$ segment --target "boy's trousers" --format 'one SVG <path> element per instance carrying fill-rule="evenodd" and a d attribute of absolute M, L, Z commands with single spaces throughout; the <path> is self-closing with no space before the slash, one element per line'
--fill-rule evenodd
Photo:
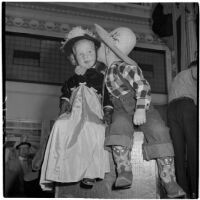
<path fill-rule="evenodd" d="M 169 128 L 165 124 L 157 110 L 152 106 L 150 106 L 149 110 L 146 111 L 146 123 L 140 126 L 140 128 L 144 135 L 143 152 L 143 156 L 145 160 L 149 160 L 157 158 L 165 157 L 170 156 L 174 156 L 173 146 L 172 143 L 169 132 Z M 113 104 L 114 110 L 112 117 L 112 122 L 107 129 L 106 133 L 105 144 L 106 147 L 115 145 L 119 145 L 127 147 L 132 149 L 134 132 L 133 118 L 135 105 L 133 98 L 128 95 L 127 94 L 127 98 L 122 98 L 124 99 L 112 97 L 111 99 Z"/>

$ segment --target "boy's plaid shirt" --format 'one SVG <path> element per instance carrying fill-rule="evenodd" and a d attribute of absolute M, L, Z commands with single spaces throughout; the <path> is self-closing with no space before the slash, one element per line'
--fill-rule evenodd
<path fill-rule="evenodd" d="M 135 92 L 137 101 L 136 106 L 136 108 L 147 109 L 148 109 L 151 101 L 151 91 L 150 86 L 146 79 L 144 79 L 142 72 L 140 68 L 136 66 L 126 64 L 125 62 L 119 61 L 118 62 L 114 62 L 107 70 L 106 74 L 105 75 L 105 83 L 108 90 L 114 97 L 119 98 L 120 95 L 124 95 L 128 93 L 129 92 L 129 88 L 123 83 L 119 76 L 117 72 L 117 68 L 122 77 L 128 81 L 133 88 Z"/>

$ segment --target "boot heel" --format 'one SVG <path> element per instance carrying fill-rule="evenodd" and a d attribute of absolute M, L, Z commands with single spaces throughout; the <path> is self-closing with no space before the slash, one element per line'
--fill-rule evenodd
<path fill-rule="evenodd" d="M 121 175 L 117 177 L 115 184 L 115 188 L 118 189 L 127 189 L 131 187 L 132 183 L 132 172 L 125 172 L 121 174 L 119 174 Z"/>

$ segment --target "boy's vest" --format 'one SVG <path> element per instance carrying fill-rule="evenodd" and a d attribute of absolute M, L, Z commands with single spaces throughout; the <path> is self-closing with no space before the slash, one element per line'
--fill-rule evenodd
<path fill-rule="evenodd" d="M 119 99 L 110 94 L 110 97 L 113 104 L 116 110 L 119 109 L 121 110 L 122 109 L 126 111 L 129 115 L 133 115 L 135 111 L 136 103 L 136 98 L 135 91 L 128 81 L 122 77 L 122 75 L 120 73 L 118 67 L 117 69 L 117 73 L 120 79 L 123 83 L 129 90 L 129 92 L 128 93 L 124 95 L 120 95 Z"/>

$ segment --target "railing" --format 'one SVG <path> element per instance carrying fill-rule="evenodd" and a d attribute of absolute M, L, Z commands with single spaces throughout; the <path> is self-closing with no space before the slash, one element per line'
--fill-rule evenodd
<path fill-rule="evenodd" d="M 116 4 L 120 4 L 128 7 L 137 8 L 148 10 L 151 10 L 153 5 L 153 3 L 114 3 Z"/>
<path fill-rule="evenodd" d="M 144 7 L 152 8 L 150 7 L 152 7 L 152 3 L 128 3 L 133 6 L 138 5 Z"/>
<path fill-rule="evenodd" d="M 6 143 L 13 143 L 13 145 L 19 144 L 21 142 L 21 138 L 24 137 L 28 138 L 27 139 L 27 142 L 30 142 L 35 150 L 39 147 L 41 134 L 42 128 L 42 122 L 38 121 L 18 120 L 6 120 L 5 124 L 5 128 L 4 132 L 5 140 Z"/>

